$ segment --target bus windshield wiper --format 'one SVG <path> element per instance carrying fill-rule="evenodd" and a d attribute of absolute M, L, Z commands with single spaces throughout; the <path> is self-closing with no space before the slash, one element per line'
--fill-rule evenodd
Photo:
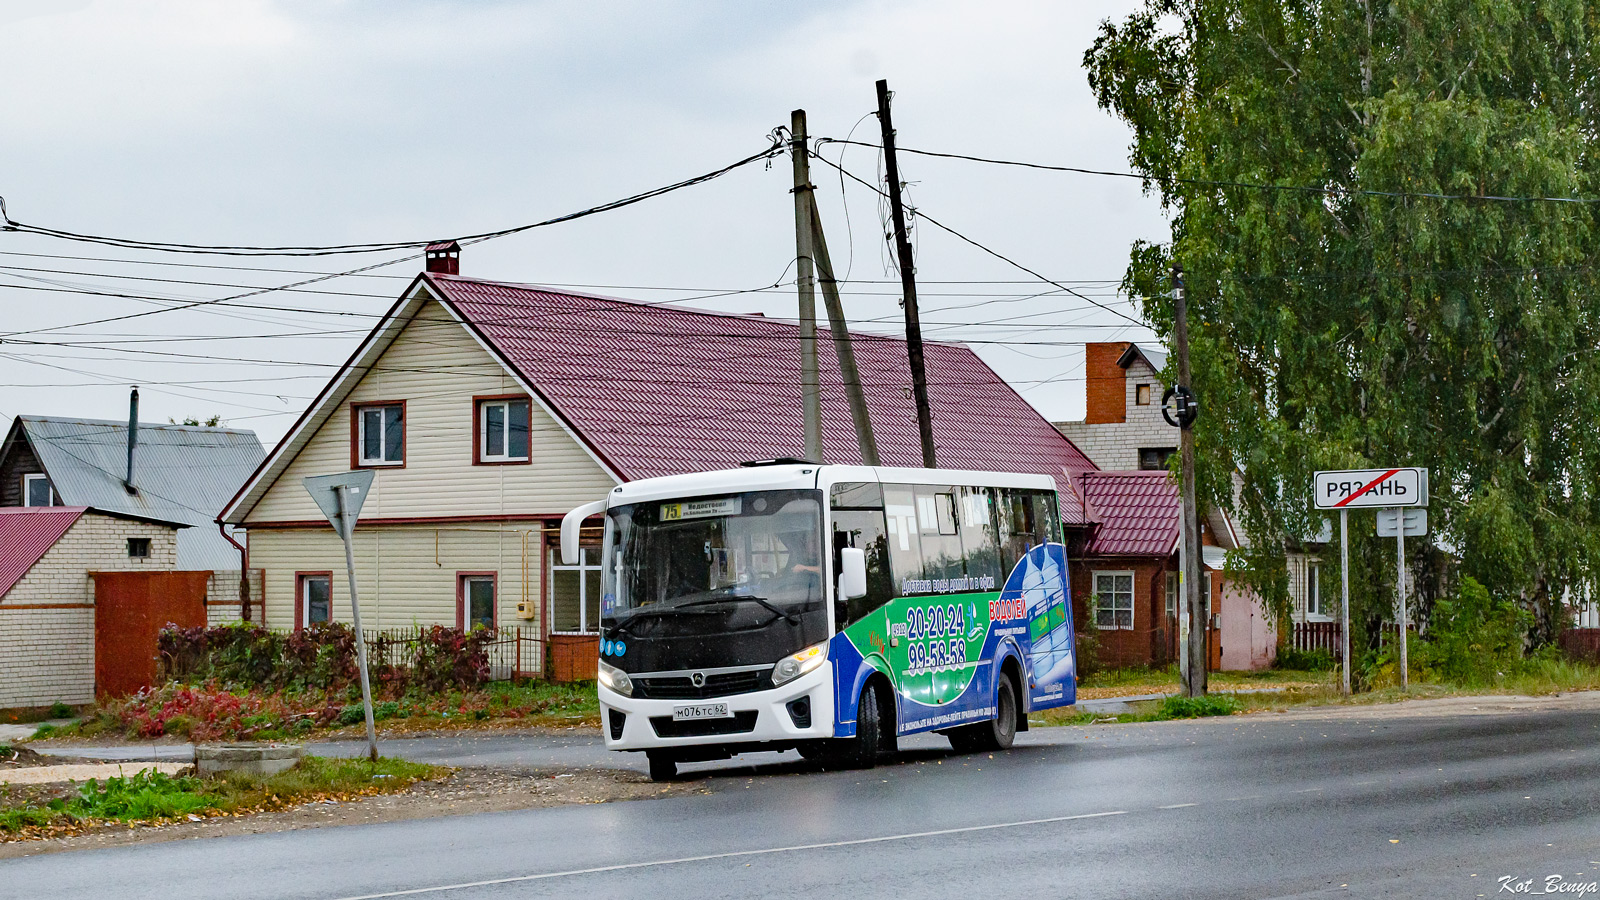
<path fill-rule="evenodd" d="M 792 625 L 798 625 L 800 621 L 798 616 L 783 610 L 762 597 L 747 595 L 728 594 L 720 597 L 705 598 L 675 605 L 672 609 L 711 605 L 730 602 L 752 602 L 760 605 L 786 621 Z"/>

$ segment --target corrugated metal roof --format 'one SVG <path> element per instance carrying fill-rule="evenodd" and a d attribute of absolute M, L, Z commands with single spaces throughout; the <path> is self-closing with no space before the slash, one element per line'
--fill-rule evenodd
<path fill-rule="evenodd" d="M 122 482 L 126 467 L 127 422 L 40 416 L 18 416 L 18 422 L 63 503 L 192 525 L 179 533 L 177 566 L 184 570 L 238 569 L 240 553 L 218 533 L 214 521 L 222 508 L 265 457 L 255 432 L 234 429 L 140 423 L 133 481 L 139 492 L 129 495 Z"/>
<path fill-rule="evenodd" d="M 430 274 L 425 279 L 479 332 L 610 466 L 626 479 L 726 468 L 754 459 L 804 455 L 797 324 L 783 319 L 717 313 L 570 293 L 546 288 Z M 1051 475 L 1060 481 L 1095 465 L 968 348 L 949 343 L 927 343 L 925 350 L 935 443 L 941 467 Z M 904 340 L 854 332 L 852 338 L 882 465 L 921 466 L 921 454 Z M 824 452 L 828 463 L 861 462 L 837 361 L 823 328 L 819 334 Z"/>
<path fill-rule="evenodd" d="M 4 596 L 85 512 L 85 507 L 25 507 L 0 509 L 0 597 Z"/>
<path fill-rule="evenodd" d="M 1166 471 L 1096 472 L 1083 473 L 1079 478 L 1084 494 L 1100 522 L 1085 552 L 1090 555 L 1163 557 L 1172 554 L 1178 535 L 1181 500 L 1176 483 Z"/>

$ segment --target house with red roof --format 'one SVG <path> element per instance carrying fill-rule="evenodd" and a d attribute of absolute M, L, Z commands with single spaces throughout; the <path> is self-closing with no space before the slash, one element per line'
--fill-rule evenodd
<path fill-rule="evenodd" d="M 1057 428 L 1089 456 L 1098 469 L 1081 471 L 1072 485 L 1084 517 L 1097 523 L 1073 554 L 1073 585 L 1081 621 L 1096 626 L 1103 660 L 1108 665 L 1168 664 L 1177 658 L 1178 551 L 1181 504 L 1177 483 L 1168 475 L 1168 459 L 1178 446 L 1178 431 L 1160 415 L 1166 353 L 1151 346 L 1126 342 L 1090 342 L 1086 347 L 1086 415 L 1083 421 L 1055 423 Z M 1225 575 L 1227 551 L 1242 546 L 1243 537 L 1223 510 L 1212 510 L 1201 516 L 1202 591 L 1210 606 L 1208 642 L 1212 669 L 1258 669 L 1270 665 L 1276 655 L 1276 632 L 1254 592 Z"/>
<path fill-rule="evenodd" d="M 59 702 L 76 705 L 92 702 L 96 693 L 96 577 L 118 572 L 157 572 L 174 570 L 177 559 L 177 533 L 185 524 L 114 511 L 60 505 L 0 508 L 0 709 L 47 706 Z"/>
<path fill-rule="evenodd" d="M 725 468 L 756 459 L 804 455 L 797 323 L 773 317 L 729 314 L 460 276 L 455 247 L 430 248 L 427 270 L 414 280 L 221 513 L 220 521 L 247 528 L 250 568 L 263 570 L 266 625 L 286 628 L 349 617 L 342 544 L 302 486 L 303 477 L 366 467 L 376 472 L 354 539 L 364 626 L 382 628 L 433 623 L 531 627 L 547 640 L 556 675 L 594 674 L 600 601 L 598 545 L 568 566 L 555 553 L 560 516 L 628 480 Z M 941 465 L 953 468 L 1045 474 L 1062 484 L 1095 465 L 972 352 L 959 344 L 932 342 L 925 349 L 935 444 Z M 921 453 L 904 341 L 887 335 L 850 333 L 882 465 L 919 466 Z M 825 462 L 860 463 L 848 404 L 834 354 L 821 353 L 822 432 Z M 1080 530 L 1093 525 L 1083 504 L 1062 503 L 1066 526 Z"/>

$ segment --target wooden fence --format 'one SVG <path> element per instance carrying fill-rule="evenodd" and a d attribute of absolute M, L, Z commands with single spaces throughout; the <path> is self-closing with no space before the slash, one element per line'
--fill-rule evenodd
<path fill-rule="evenodd" d="M 1600 662 L 1600 628 L 1571 628 L 1561 634 L 1559 641 L 1563 653 L 1571 659 L 1593 662 Z"/>
<path fill-rule="evenodd" d="M 1330 653 L 1336 662 L 1342 659 L 1342 625 L 1338 622 L 1295 622 L 1293 626 L 1292 645 L 1295 649 L 1304 652 L 1324 650 Z"/>

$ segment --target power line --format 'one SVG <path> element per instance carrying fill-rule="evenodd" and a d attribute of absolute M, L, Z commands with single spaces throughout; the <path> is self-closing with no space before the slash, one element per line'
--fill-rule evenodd
<path fill-rule="evenodd" d="M 1124 171 L 1102 170 L 916 149 L 897 146 L 897 151 L 930 157 L 954 159 L 1003 166 L 1110 177 L 1136 179 L 1143 181 L 1168 182 L 1210 187 L 1225 187 L 1307 193 L 1334 196 L 1371 196 L 1401 199 L 1422 199 L 1530 203 L 1593 204 L 1600 203 L 1600 198 L 1556 196 L 1521 196 L 1448 194 L 1422 191 L 1390 191 L 1329 186 L 1281 185 L 1223 180 L 1184 178 L 1166 178 Z M 829 143 L 868 147 L 882 147 L 872 143 L 823 137 L 816 140 L 818 146 Z"/>
<path fill-rule="evenodd" d="M 4 198 L 0 196 L 0 217 L 4 222 L 4 230 L 129 249 L 204 255 L 247 256 L 282 256 L 305 257 L 385 252 L 420 248 L 450 236 L 420 239 L 329 245 L 269 246 L 230 245 L 208 245 L 95 235 L 32 225 L 12 219 L 6 210 Z M 490 231 L 452 237 L 459 243 L 477 243 L 618 209 L 685 188 L 708 182 L 749 164 L 772 158 L 782 153 L 782 144 L 775 139 L 768 148 L 711 171 L 610 202 L 537 222 Z"/>

